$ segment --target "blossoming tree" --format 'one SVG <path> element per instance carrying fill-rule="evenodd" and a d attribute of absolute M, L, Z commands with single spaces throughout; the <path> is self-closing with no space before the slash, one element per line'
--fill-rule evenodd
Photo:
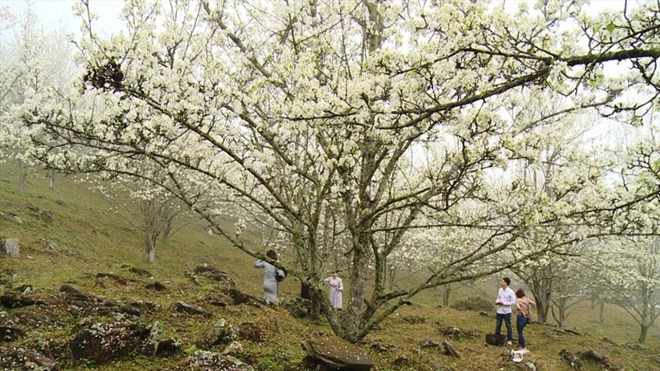
<path fill-rule="evenodd" d="M 654 70 L 660 51 L 657 47 L 657 4 L 649 4 L 621 14 L 590 16 L 576 2 L 546 1 L 540 9 L 508 11 L 498 2 L 480 4 L 470 1 L 431 2 L 363 0 L 149 2 L 134 0 L 123 11 L 127 31 L 108 40 L 95 35 L 93 18 L 80 6 L 87 33 L 80 46 L 88 71 L 66 99 L 25 113 L 24 120 L 44 132 L 49 141 L 35 155 L 57 168 L 128 175 L 149 180 L 180 198 L 213 226 L 214 231 L 251 256 L 266 258 L 220 222 L 226 204 L 288 236 L 302 266 L 288 271 L 310 285 L 316 298 L 329 307 L 319 283 L 329 235 L 339 237 L 350 261 L 348 308 L 339 315 L 330 310 L 325 311 L 335 333 L 353 342 L 363 338 L 373 327 L 423 289 L 494 273 L 541 252 L 535 250 L 502 256 L 526 230 L 564 221 L 570 214 L 551 205 L 523 203 L 510 194 L 491 191 L 488 171 L 506 166 L 521 143 L 545 140 L 532 133 L 546 119 L 512 121 L 502 112 L 518 105 L 522 96 L 554 91 L 571 97 L 570 105 L 549 113 L 554 118 L 576 110 L 597 108 L 603 114 L 635 120 L 659 94 Z M 385 278 L 391 254 L 402 249 L 407 235 L 418 232 L 441 233 L 444 228 L 469 235 L 458 248 L 463 252 L 433 266 L 427 279 L 413 288 L 388 291 Z M 610 77 L 603 64 L 631 61 L 630 73 Z M 136 166 L 146 160 L 168 176 L 165 180 Z M 584 205 L 574 204 L 573 213 Z"/>
<path fill-rule="evenodd" d="M 19 192 L 23 193 L 27 180 L 27 171 L 33 160 L 31 154 L 31 135 L 36 135 L 20 119 L 21 108 L 38 106 L 51 97 L 55 91 L 63 86 L 75 75 L 71 49 L 66 42 L 62 31 L 44 29 L 34 10 L 33 3 L 27 3 L 25 13 L 17 17 L 4 7 L 0 12 L 0 160 L 14 159 L 19 165 L 19 177 L 18 186 Z M 49 173 L 49 184 L 52 189 L 54 173 Z"/>
<path fill-rule="evenodd" d="M 638 342 L 642 343 L 646 341 L 649 330 L 660 316 L 660 297 L 658 293 L 660 288 L 660 239 L 656 237 L 645 237 L 610 239 L 604 242 L 599 250 L 600 255 L 596 260 L 604 269 L 599 270 L 596 279 L 608 285 L 608 299 L 623 308 L 639 325 L 640 331 Z"/>

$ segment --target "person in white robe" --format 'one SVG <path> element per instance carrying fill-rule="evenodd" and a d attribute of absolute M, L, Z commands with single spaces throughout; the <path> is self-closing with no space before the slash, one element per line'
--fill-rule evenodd
<path fill-rule="evenodd" d="M 337 310 L 342 310 L 342 295 L 344 289 L 342 279 L 338 277 L 338 272 L 334 271 L 330 277 L 324 279 L 324 283 L 330 285 L 329 298 L 333 308 Z"/>

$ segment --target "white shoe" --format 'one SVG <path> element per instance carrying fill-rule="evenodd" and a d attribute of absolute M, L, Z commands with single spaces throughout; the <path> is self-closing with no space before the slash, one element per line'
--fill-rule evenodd
<path fill-rule="evenodd" d="M 519 349 L 518 352 L 522 354 L 525 354 L 529 352 L 527 348 L 521 348 L 523 349 Z"/>
<path fill-rule="evenodd" d="M 512 345 L 512 341 L 507 341 L 507 345 Z"/>

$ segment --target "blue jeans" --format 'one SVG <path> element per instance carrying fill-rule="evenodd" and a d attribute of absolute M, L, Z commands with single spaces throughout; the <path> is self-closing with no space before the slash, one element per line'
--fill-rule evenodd
<path fill-rule="evenodd" d="M 526 326 L 529 321 L 529 318 L 524 316 L 518 315 L 516 324 L 518 336 L 518 343 L 520 347 L 525 348 L 526 346 L 526 341 L 524 337 L 523 331 L 525 326 Z"/>
<path fill-rule="evenodd" d="M 507 341 L 512 341 L 513 339 L 512 334 L 511 317 L 511 313 L 505 314 L 496 313 L 496 326 L 495 333 L 498 335 L 502 334 L 501 333 L 501 329 L 502 321 L 504 320 L 506 326 L 507 334 Z"/>

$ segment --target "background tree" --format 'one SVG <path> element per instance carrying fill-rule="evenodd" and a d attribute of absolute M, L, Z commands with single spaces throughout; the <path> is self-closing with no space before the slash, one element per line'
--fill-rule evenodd
<path fill-rule="evenodd" d="M 154 263 L 156 259 L 156 247 L 159 239 L 165 242 L 177 230 L 172 231 L 173 226 L 177 219 L 182 213 L 183 209 L 171 196 L 154 194 L 147 196 L 135 197 L 129 209 L 124 209 L 123 213 L 127 213 L 132 227 L 137 227 L 144 235 L 146 259 L 148 263 Z"/>
<path fill-rule="evenodd" d="M 601 271 L 601 277 L 607 280 L 610 285 L 610 299 L 624 309 L 640 326 L 640 334 L 638 341 L 643 344 L 646 340 L 648 330 L 655 322 L 660 315 L 659 307 L 660 303 L 660 271 L 659 267 L 660 261 L 660 245 L 656 236 L 652 238 L 628 238 L 611 240 L 601 249 L 602 259 L 601 263 L 605 264 L 605 270 Z"/>
<path fill-rule="evenodd" d="M 660 147 L 657 134 L 658 125 L 651 115 L 649 120 L 641 121 L 640 125 L 627 131 L 628 135 L 622 136 L 622 140 L 629 142 L 625 150 L 621 170 L 616 173 L 616 179 L 622 184 L 618 198 L 628 200 L 644 195 L 653 194 L 647 203 L 630 203 L 626 208 L 614 212 L 621 214 L 612 217 L 620 227 L 636 231 L 635 235 L 608 239 L 597 245 L 598 249 L 597 261 L 602 268 L 595 272 L 599 286 L 607 286 L 610 298 L 625 309 L 638 323 L 640 327 L 639 342 L 645 342 L 648 329 L 653 325 L 660 314 L 658 307 L 660 303 L 660 245 L 658 231 L 660 223 Z"/>
<path fill-rule="evenodd" d="M 106 180 L 100 180 L 93 177 L 87 177 L 84 181 L 101 194 L 108 203 L 110 211 L 119 215 L 129 228 L 138 230 L 143 233 L 146 261 L 153 264 L 156 259 L 156 249 L 159 239 L 164 242 L 181 228 L 187 224 L 184 220 L 192 218 L 187 209 L 178 199 L 161 189 L 153 187 L 152 184 L 143 179 L 138 179 L 118 174 Z M 149 163 L 144 163 L 141 170 L 142 174 L 151 173 L 149 177 L 155 179 L 164 177 L 157 169 L 149 169 Z"/>
<path fill-rule="evenodd" d="M 528 98 L 523 105 L 511 111 L 513 120 L 531 120 L 535 117 L 544 121 L 544 125 L 535 130 L 537 135 L 544 137 L 544 141 L 530 142 L 518 149 L 519 157 L 511 168 L 513 182 L 523 197 L 534 203 L 551 204 L 560 209 L 576 202 L 588 204 L 594 200 L 575 198 L 581 195 L 572 191 L 569 187 L 580 187 L 582 195 L 605 194 L 605 176 L 612 168 L 612 158 L 607 155 L 608 143 L 594 142 L 593 136 L 607 129 L 606 123 L 595 124 L 594 116 L 586 114 L 570 114 L 559 119 L 548 113 L 562 110 L 566 103 L 564 97 L 547 95 Z M 573 299 L 582 294 L 583 269 L 579 266 L 588 241 L 570 240 L 565 237 L 575 235 L 574 231 L 586 231 L 582 223 L 576 221 L 572 223 L 549 225 L 545 228 L 532 230 L 517 242 L 523 246 L 546 245 L 548 250 L 536 259 L 524 262 L 511 268 L 529 288 L 537 304 L 538 322 L 548 322 L 550 313 L 560 327 L 569 314 L 569 308 L 580 302 Z M 621 231 L 601 225 L 600 231 L 592 229 L 591 233 L 620 233 Z M 567 184 L 566 179 L 572 179 L 576 180 Z"/>
<path fill-rule="evenodd" d="M 573 3 L 549 2 L 534 12 L 523 8 L 509 15 L 502 7 L 464 1 L 436 3 L 361 1 L 267 2 L 247 0 L 192 3 L 131 2 L 124 13 L 128 31 L 109 40 L 98 38 L 86 16 L 87 33 L 80 45 L 87 64 L 82 97 L 79 84 L 64 101 L 24 113 L 23 118 L 58 144 L 45 142 L 39 157 L 53 166 L 74 171 L 96 171 L 109 176 L 120 173 L 148 180 L 178 197 L 213 226 L 214 231 L 251 256 L 266 258 L 222 224 L 225 199 L 245 215 L 288 235 L 302 268 L 287 270 L 309 285 L 323 306 L 330 307 L 319 285 L 325 257 L 322 247 L 328 236 L 347 243 L 349 293 L 346 312 L 325 311 L 334 333 L 355 342 L 421 290 L 488 275 L 590 235 L 588 224 L 568 231 L 554 244 L 523 246 L 515 242 L 534 231 L 571 222 L 571 217 L 596 214 L 606 201 L 581 183 L 598 181 L 575 175 L 562 180 L 574 203 L 558 205 L 520 197 L 513 183 L 494 188 L 493 176 L 501 172 L 527 143 L 544 141 L 533 132 L 543 119 L 512 121 L 501 112 L 520 103 L 521 96 L 554 91 L 574 97 L 568 106 L 547 114 L 557 118 L 575 110 L 598 107 L 602 113 L 634 121 L 657 96 L 653 72 L 660 50 L 649 46 L 657 41 L 656 3 L 621 14 L 591 18 Z M 426 280 L 411 288 L 388 291 L 385 279 L 393 252 L 404 248 L 402 242 L 409 233 L 444 233 L 449 230 L 471 236 L 454 248 L 462 252 L 458 257 L 434 263 Z M 634 72 L 609 80 L 602 63 L 633 60 Z M 137 164 L 146 159 L 168 176 L 165 180 L 140 171 Z M 631 202 L 643 202 L 648 195 L 637 194 Z M 606 206 L 617 210 L 624 206 L 616 201 Z M 562 28 L 568 21 L 578 24 L 578 28 Z M 585 49 L 574 40 L 587 40 Z"/>
<path fill-rule="evenodd" d="M 26 127 L 20 117 L 21 107 L 35 107 L 43 103 L 75 75 L 71 49 L 62 30 L 45 30 L 36 15 L 33 2 L 26 2 L 25 13 L 15 16 L 5 8 L 2 12 L 0 34 L 0 158 L 11 159 L 18 162 L 19 168 L 18 191 L 23 193 L 27 180 L 28 166 L 34 162 L 30 154 L 32 146 L 31 139 L 32 132 Z M 52 189 L 54 173 L 49 172 L 49 185 Z"/>
<path fill-rule="evenodd" d="M 591 259 L 582 252 L 578 256 L 572 257 L 558 262 L 556 271 L 561 271 L 554 283 L 550 309 L 552 316 L 558 327 L 562 328 L 570 315 L 576 308 L 581 303 L 589 299 L 587 294 L 587 290 L 584 284 L 588 278 L 588 263 Z"/>

